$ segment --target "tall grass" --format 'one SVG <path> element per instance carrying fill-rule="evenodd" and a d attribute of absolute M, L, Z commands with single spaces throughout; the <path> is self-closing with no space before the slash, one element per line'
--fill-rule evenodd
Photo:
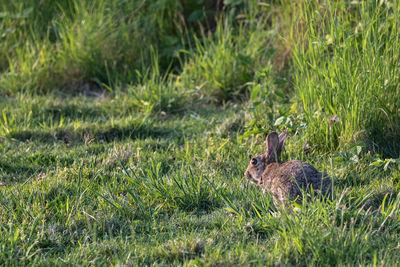
<path fill-rule="evenodd" d="M 318 150 L 332 151 L 343 148 L 351 142 L 366 141 L 370 150 L 394 156 L 400 151 L 399 137 L 399 71 L 397 59 L 399 55 L 398 3 L 387 1 L 365 3 L 340 1 L 329 2 L 285 1 L 268 5 L 254 1 L 227 1 L 222 5 L 206 1 L 201 4 L 190 1 L 119 2 L 115 0 L 93 2 L 88 1 L 56 2 L 0 2 L 4 10 L 0 17 L 2 40 L 0 44 L 0 86 L 3 96 L 23 92 L 49 92 L 59 88 L 81 91 L 86 89 L 95 90 L 104 87 L 111 90 L 128 87 L 135 99 L 133 105 L 147 112 L 174 111 L 183 109 L 195 99 L 206 97 L 217 102 L 242 98 L 250 90 L 266 83 L 260 75 L 271 69 L 272 61 L 274 76 L 279 71 L 293 80 L 295 91 L 307 121 L 306 133 Z M 288 86 L 274 86 L 273 90 L 263 87 L 264 100 L 268 99 L 275 88 Z"/>
<path fill-rule="evenodd" d="M 233 29 L 228 20 L 224 22 L 220 21 L 214 34 L 209 36 L 203 34 L 202 39 L 195 39 L 195 51 L 193 55 L 184 66 L 180 77 L 180 81 L 185 88 L 196 89 L 202 93 L 220 100 L 224 100 L 241 97 L 247 90 L 250 82 L 254 80 L 256 74 L 267 65 L 272 53 L 270 43 L 271 33 L 262 28 L 263 24 L 251 27 L 241 22 L 237 30 Z"/>
<path fill-rule="evenodd" d="M 19 1 L 13 2 L 1 1 L 0 29 L 1 37 L 0 50 L 1 90 L 10 94 L 23 91 L 45 93 L 59 88 L 78 89 L 85 83 L 113 85 L 132 83 L 137 81 L 136 70 L 145 71 L 151 63 L 151 54 L 154 48 L 159 52 L 159 65 L 166 70 L 172 64 L 177 64 L 176 51 L 184 47 L 189 29 L 196 33 L 197 23 L 201 24 L 218 13 L 213 1 L 207 1 L 205 8 L 194 1 L 189 1 L 185 4 L 175 1 L 130 1 L 104 0 L 94 2 L 90 1 L 47 1 L 33 2 Z M 188 15 L 187 20 L 184 14 Z"/>
<path fill-rule="evenodd" d="M 392 156 L 398 155 L 400 148 L 400 124 L 399 110 L 400 106 L 400 86 L 398 82 L 400 77 L 400 71 L 398 59 L 400 55 L 399 26 L 397 22 L 399 18 L 399 3 L 387 1 L 357 2 L 338 1 L 310 2 L 305 1 L 298 5 L 298 13 L 294 16 L 292 32 L 292 46 L 296 71 L 293 76 L 295 89 L 303 108 L 309 128 L 307 132 L 315 145 L 321 149 L 330 151 L 342 148 L 348 144 L 360 140 L 366 141 L 370 149 Z M 298 45 L 293 41 L 304 41 Z M 293 36 L 301 32 L 302 36 Z"/>

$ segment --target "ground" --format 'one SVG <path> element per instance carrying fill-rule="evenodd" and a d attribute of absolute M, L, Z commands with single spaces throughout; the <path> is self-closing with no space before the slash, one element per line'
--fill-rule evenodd
<path fill-rule="evenodd" d="M 398 3 L 387 1 L 367 4 L 343 1 L 262 3 L 258 1 L 226 1 L 222 4 L 172 1 L 139 2 L 101 1 L 97 4 L 81 1 L 45 5 L 48 10 L 37 12 L 43 6 L 22 2 L 14 5 L 0 0 L 6 11 L 0 14 L 1 52 L 0 69 L 0 265 L 260 265 L 397 265 L 400 260 L 400 171 L 399 164 L 400 108 Z M 264 151 L 266 133 L 287 129 L 289 134 L 282 157 L 284 161 L 298 159 L 309 163 L 334 178 L 333 200 L 322 200 L 311 196 L 295 209 L 283 210 L 275 207 L 270 196 L 245 180 L 244 173 L 251 156 Z"/>

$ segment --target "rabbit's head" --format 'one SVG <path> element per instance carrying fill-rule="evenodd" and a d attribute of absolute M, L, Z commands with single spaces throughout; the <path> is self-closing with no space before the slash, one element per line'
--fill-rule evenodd
<path fill-rule="evenodd" d="M 268 134 L 266 141 L 266 151 L 251 158 L 250 162 L 245 172 L 246 179 L 254 183 L 258 184 L 265 169 L 269 164 L 276 162 L 280 162 L 280 157 L 287 135 L 287 130 L 279 135 L 275 132 Z"/>

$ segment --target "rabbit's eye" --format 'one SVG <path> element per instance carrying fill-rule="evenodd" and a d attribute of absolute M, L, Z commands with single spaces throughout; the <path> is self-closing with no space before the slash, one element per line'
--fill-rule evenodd
<path fill-rule="evenodd" d="M 251 160 L 251 164 L 254 165 L 258 164 L 257 163 L 257 159 L 256 158 L 252 158 Z"/>

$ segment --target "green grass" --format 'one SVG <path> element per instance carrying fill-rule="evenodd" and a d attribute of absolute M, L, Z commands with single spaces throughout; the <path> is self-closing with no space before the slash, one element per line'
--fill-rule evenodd
<path fill-rule="evenodd" d="M 218 6 L 212 1 L 45 1 L 0 1 L 0 220 L 0 265 L 260 265 L 396 265 L 400 260 L 400 177 L 399 78 L 398 3 L 387 1 L 373 3 L 338 1 L 296 2 L 224 1 Z M 299 206 L 299 211 L 276 210 L 270 197 L 242 177 L 250 156 L 263 151 L 265 133 L 289 128 L 290 133 L 283 156 L 284 160 L 299 159 L 309 162 L 334 178 L 334 193 L 331 201 L 316 200 Z"/>
<path fill-rule="evenodd" d="M 400 89 L 398 82 L 400 75 L 397 59 L 400 55 L 399 30 L 398 25 L 392 22 L 398 20 L 399 3 L 380 2 L 382 3 L 366 2 L 353 3 L 354 12 L 345 12 L 349 7 L 340 2 L 332 2 L 319 6 L 316 10 L 306 4 L 301 7 L 302 16 L 307 17 L 305 30 L 308 42 L 294 51 L 295 65 L 299 70 L 294 77 L 296 89 L 300 97 L 309 126 L 312 130 L 316 144 L 325 142 L 325 146 L 333 148 L 340 143 L 344 145 L 364 138 L 374 143 L 370 149 L 380 146 L 385 154 L 392 157 L 397 156 L 400 150 L 399 143 L 399 127 Z M 334 115 L 339 116 L 340 122 L 330 126 L 330 118 Z"/>

